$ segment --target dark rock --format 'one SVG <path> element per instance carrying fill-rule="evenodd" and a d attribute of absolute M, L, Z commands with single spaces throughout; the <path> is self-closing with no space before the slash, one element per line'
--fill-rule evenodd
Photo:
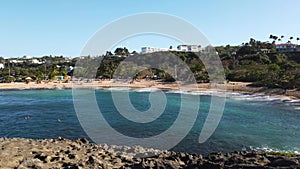
<path fill-rule="evenodd" d="M 219 153 L 214 153 L 216 154 L 212 154 L 208 156 L 208 159 L 213 162 L 217 163 L 226 161 L 228 159 L 223 155 L 225 154 Z"/>
<path fill-rule="evenodd" d="M 203 165 L 201 164 L 192 164 L 185 166 L 184 169 L 198 169 L 200 165 L 201 166 Z"/>
<path fill-rule="evenodd" d="M 182 160 L 182 161 L 186 163 L 193 163 L 193 161 L 196 161 L 195 156 L 189 155 L 188 154 L 180 159 Z M 197 160 L 202 160 L 203 157 L 200 155 L 197 157 L 196 156 Z"/>
<path fill-rule="evenodd" d="M 225 161 L 225 165 L 226 165 L 241 164 L 245 162 L 245 161 L 242 156 L 238 155 L 235 155 L 231 157 Z"/>
<path fill-rule="evenodd" d="M 149 161 L 145 159 L 142 159 L 142 161 L 140 163 L 134 164 L 131 166 L 129 167 L 135 169 L 140 169 L 149 168 L 149 169 L 154 167 L 155 165 L 153 161 Z"/>
<path fill-rule="evenodd" d="M 299 162 L 297 160 L 293 159 L 281 158 L 283 159 L 276 159 L 270 163 L 270 166 L 282 167 L 286 167 L 297 166 L 299 165 Z"/>
<path fill-rule="evenodd" d="M 46 160 L 47 156 L 42 154 L 43 153 L 38 153 L 40 154 L 37 154 L 33 157 L 39 159 L 41 161 L 46 162 Z"/>
<path fill-rule="evenodd" d="M 89 141 L 85 138 L 79 138 L 81 139 L 77 139 L 82 143 L 85 144 L 89 144 Z"/>
<path fill-rule="evenodd" d="M 165 164 L 166 168 L 170 168 L 175 169 L 180 168 L 180 166 L 177 162 L 173 161 L 166 161 Z"/>
<path fill-rule="evenodd" d="M 65 141 L 65 138 L 59 137 L 56 139 L 59 141 Z"/>
<path fill-rule="evenodd" d="M 91 164 L 93 164 L 95 161 L 94 157 L 90 156 L 89 157 L 87 162 Z"/>
<path fill-rule="evenodd" d="M 243 155 L 245 157 L 250 158 L 254 158 L 258 156 L 258 154 L 254 152 L 250 151 L 252 152 L 248 152 Z"/>
<path fill-rule="evenodd" d="M 79 167 L 75 164 L 67 163 L 63 163 L 62 168 L 65 169 L 79 169 Z"/>
<path fill-rule="evenodd" d="M 201 166 L 198 167 L 205 169 L 222 169 L 224 166 L 221 164 L 208 161 L 204 162 Z"/>
<path fill-rule="evenodd" d="M 139 164 L 135 164 L 131 166 L 129 166 L 130 168 L 135 169 L 143 169 L 147 167 L 144 167 L 140 162 Z M 150 167 L 149 166 L 149 168 L 150 168 Z"/>
<path fill-rule="evenodd" d="M 0 156 L 0 168 L 74 168 L 122 168 L 126 169 L 133 168 L 179 168 L 194 169 L 198 168 L 211 169 L 227 168 L 232 169 L 255 169 L 298 168 L 300 169 L 300 156 L 290 157 L 276 154 L 270 155 L 264 152 L 248 151 L 229 153 L 213 153 L 204 157 L 197 154 L 179 153 L 167 151 L 153 151 L 160 155 L 143 158 L 136 157 L 132 154 L 126 154 L 126 151 L 119 155 L 116 151 L 123 150 L 115 146 L 106 146 L 106 148 L 100 145 L 91 144 L 85 139 L 79 139 L 74 141 L 61 138 L 57 138 L 53 143 L 53 139 L 45 140 L 38 140 L 26 141 L 26 139 L 16 139 L 6 140 L 2 139 L 2 144 L 0 148 L 4 148 L 5 155 Z M 147 149 L 141 148 L 139 147 L 135 153 L 140 153 L 147 154 Z M 12 149 L 8 149 L 9 146 L 14 148 L 17 147 L 16 151 L 11 151 Z M 124 148 L 127 150 L 136 150 L 133 148 Z M 20 141 L 22 146 L 16 146 L 16 143 L 20 144 Z M 63 143 L 67 146 L 61 146 L 61 143 Z M 32 145 L 33 149 L 27 149 Z M 9 141 L 11 141 L 12 145 L 9 145 Z"/>
<path fill-rule="evenodd" d="M 56 157 L 52 157 L 50 160 L 50 162 L 58 161 L 60 158 L 55 156 Z"/>
<path fill-rule="evenodd" d="M 269 167 L 267 167 L 256 165 L 251 165 L 241 164 L 237 164 L 239 165 L 234 165 L 226 167 L 224 168 L 233 169 L 269 169 Z"/>
<path fill-rule="evenodd" d="M 277 159 L 278 159 L 278 157 L 273 155 L 266 155 L 266 157 L 269 161 L 273 161 Z"/>
<path fill-rule="evenodd" d="M 68 154 L 68 158 L 71 159 L 75 159 L 76 157 L 76 155 L 72 154 Z"/>

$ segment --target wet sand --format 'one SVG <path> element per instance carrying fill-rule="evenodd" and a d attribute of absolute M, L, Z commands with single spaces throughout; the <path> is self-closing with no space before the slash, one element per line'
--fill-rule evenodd
<path fill-rule="evenodd" d="M 216 84 L 204 83 L 188 85 L 184 85 L 180 83 L 168 83 L 157 81 L 137 80 L 133 82 L 128 82 L 112 80 L 104 80 L 100 81 L 86 82 L 79 81 L 75 81 L 67 83 L 57 81 L 51 82 L 43 82 L 39 84 L 32 82 L 28 84 L 24 83 L 0 83 L 0 90 L 8 90 L 45 89 L 70 89 L 74 87 L 79 88 L 128 88 L 132 89 L 141 88 L 156 88 L 164 90 L 171 90 L 194 91 L 209 91 L 234 92 L 246 94 L 264 94 L 268 95 L 281 97 L 285 98 L 288 97 L 292 100 L 296 100 L 300 99 L 300 91 L 296 90 L 287 90 L 276 88 L 278 89 L 269 89 L 265 87 L 251 87 L 248 85 L 252 83 L 238 82 L 230 82 L 225 85 L 223 84 Z"/>

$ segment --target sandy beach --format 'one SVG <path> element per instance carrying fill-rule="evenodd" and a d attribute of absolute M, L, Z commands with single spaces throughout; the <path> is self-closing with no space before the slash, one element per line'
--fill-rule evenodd
<path fill-rule="evenodd" d="M 0 90 L 15 90 L 38 89 L 70 89 L 74 87 L 79 88 L 127 88 L 131 89 L 144 88 L 157 88 L 163 90 L 172 90 L 195 91 L 209 91 L 234 92 L 246 94 L 263 94 L 280 97 L 286 98 L 290 98 L 292 100 L 296 100 L 300 99 L 300 91 L 296 90 L 286 90 L 278 88 L 271 89 L 264 87 L 252 87 L 248 85 L 252 83 L 240 82 L 230 82 L 225 85 L 223 84 L 214 84 L 204 83 L 188 85 L 182 85 L 179 83 L 167 83 L 159 81 L 136 80 L 132 82 L 128 82 L 112 80 L 101 80 L 99 81 L 86 82 L 78 81 L 73 81 L 66 83 L 58 81 L 46 82 L 42 82 L 38 84 L 34 82 L 27 83 L 0 83 Z"/>

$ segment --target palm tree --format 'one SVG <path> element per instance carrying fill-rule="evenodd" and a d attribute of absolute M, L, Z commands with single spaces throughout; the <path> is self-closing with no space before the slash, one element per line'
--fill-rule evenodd
<path fill-rule="evenodd" d="M 281 35 L 280 40 L 283 41 L 284 35 Z"/>
<path fill-rule="evenodd" d="M 275 44 L 275 43 L 278 38 L 278 37 L 271 34 L 269 37 L 269 38 L 275 40 L 271 43 L 274 44 Z"/>
<path fill-rule="evenodd" d="M 297 42 L 297 46 L 298 44 L 298 42 L 300 39 L 299 37 L 296 38 Z"/>
<path fill-rule="evenodd" d="M 289 38 L 291 43 L 292 40 L 294 38 L 292 36 Z"/>
<path fill-rule="evenodd" d="M 255 40 L 254 38 L 250 38 L 249 44 L 252 46 L 254 45 L 256 41 Z"/>

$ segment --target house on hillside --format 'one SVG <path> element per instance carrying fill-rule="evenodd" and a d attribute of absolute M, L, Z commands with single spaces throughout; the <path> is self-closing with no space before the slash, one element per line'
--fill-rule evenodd
<path fill-rule="evenodd" d="M 295 44 L 289 43 L 286 43 L 282 44 L 276 44 L 275 47 L 277 52 L 300 52 L 300 47 Z"/>
<path fill-rule="evenodd" d="M 271 49 L 260 49 L 260 53 L 265 53 L 263 54 L 271 53 Z"/>
<path fill-rule="evenodd" d="M 3 63 L 0 63 L 0 69 L 4 69 L 5 67 Z"/>
<path fill-rule="evenodd" d="M 178 48 L 176 49 L 172 49 L 171 47 L 169 48 L 163 48 L 147 47 L 142 47 L 141 50 L 141 54 L 151 53 L 158 52 L 174 51 L 183 52 L 200 52 L 201 50 L 201 46 L 199 45 L 180 45 L 176 47 Z"/>
<path fill-rule="evenodd" d="M 200 52 L 201 50 L 201 46 L 197 45 L 181 45 L 177 46 L 178 51 L 185 52 Z"/>
<path fill-rule="evenodd" d="M 162 52 L 170 50 L 166 48 L 162 48 L 148 47 L 142 47 L 141 50 L 141 54 L 151 53 L 158 52 Z"/>
<path fill-rule="evenodd" d="M 31 59 L 31 63 L 34 64 L 43 64 L 43 62 L 42 62 L 37 59 Z"/>
<path fill-rule="evenodd" d="M 14 59 L 9 61 L 11 63 L 16 63 L 14 64 L 20 63 L 24 63 L 24 61 L 22 60 L 17 59 Z"/>

